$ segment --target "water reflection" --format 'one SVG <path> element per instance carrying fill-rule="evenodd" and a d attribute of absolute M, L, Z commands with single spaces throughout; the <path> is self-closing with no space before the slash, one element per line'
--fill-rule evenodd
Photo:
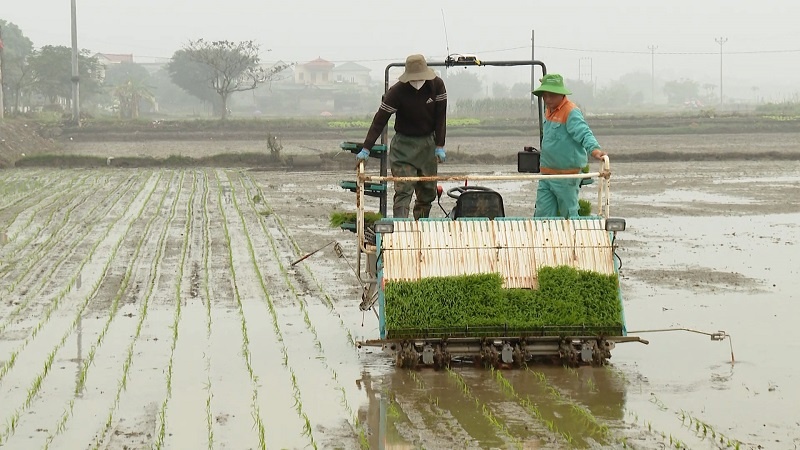
<path fill-rule="evenodd" d="M 359 420 L 368 426 L 370 448 L 384 449 L 437 448 L 506 448 L 511 443 L 528 448 L 558 448 L 571 440 L 574 447 L 614 444 L 613 430 L 619 429 L 625 414 L 626 384 L 624 377 L 615 369 L 607 367 L 586 367 L 574 368 L 533 366 L 526 369 L 505 370 L 497 372 L 465 366 L 453 368 L 454 374 L 428 369 L 417 371 L 391 369 L 387 374 L 364 370 L 356 384 L 366 395 L 368 402 L 359 411 Z"/>

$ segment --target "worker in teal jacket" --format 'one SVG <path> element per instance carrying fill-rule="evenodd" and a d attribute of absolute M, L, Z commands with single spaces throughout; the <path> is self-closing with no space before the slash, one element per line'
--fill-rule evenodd
<path fill-rule="evenodd" d="M 565 88 L 562 75 L 548 74 L 541 79 L 541 85 L 532 92 L 536 95 L 540 95 L 546 107 L 541 148 L 540 171 L 543 175 L 568 174 L 579 174 L 588 162 L 588 155 L 600 160 L 605 155 L 578 107 L 565 96 L 572 93 Z M 566 179 L 540 180 L 538 185 L 534 217 L 560 217 L 569 218 L 578 217 L 580 179 Z"/>

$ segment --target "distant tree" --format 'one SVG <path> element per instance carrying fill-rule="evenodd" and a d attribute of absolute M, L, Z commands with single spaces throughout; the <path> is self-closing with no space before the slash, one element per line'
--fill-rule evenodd
<path fill-rule="evenodd" d="M 127 119 L 135 119 L 139 117 L 140 107 L 143 101 L 155 106 L 155 97 L 147 86 L 142 81 L 130 79 L 129 80 L 116 86 L 114 90 L 114 95 L 117 100 L 119 107 L 119 112 L 120 118 Z"/>
<path fill-rule="evenodd" d="M 588 81 L 583 81 L 575 79 L 565 79 L 565 85 L 572 94 L 570 97 L 572 101 L 580 105 L 584 108 L 592 106 L 596 103 L 594 82 Z"/>
<path fill-rule="evenodd" d="M 71 101 L 72 83 L 71 79 L 72 69 L 72 57 L 71 48 L 64 46 L 45 46 L 29 59 L 35 81 L 32 88 L 45 97 L 51 104 L 56 102 L 58 98 L 66 98 L 68 105 Z M 80 81 L 80 90 L 81 100 L 89 99 L 100 90 L 100 81 L 98 80 L 99 66 L 97 59 L 89 56 L 90 52 L 85 49 L 80 51 L 78 58 L 78 70 Z"/>
<path fill-rule="evenodd" d="M 0 33 L 2 33 L 3 50 L 2 65 L 0 69 L 2 73 L 2 82 L 3 96 L 5 105 L 0 105 L 10 109 L 11 100 L 13 97 L 13 111 L 19 111 L 21 97 L 33 82 L 32 72 L 28 63 L 28 58 L 34 53 L 33 42 L 24 35 L 17 25 L 0 19 Z"/>
<path fill-rule="evenodd" d="M 643 72 L 630 72 L 622 75 L 618 80 L 618 82 L 624 84 L 630 93 L 630 103 L 637 104 L 643 103 L 645 98 L 649 99 L 652 95 L 653 90 L 652 83 L 653 80 L 651 74 Z"/>
<path fill-rule="evenodd" d="M 182 62 L 174 66 L 170 62 L 170 73 L 176 72 L 173 81 L 194 95 L 198 94 L 204 96 L 208 93 L 203 87 L 209 88 L 220 98 L 220 119 L 225 120 L 228 114 L 228 99 L 232 93 L 253 90 L 260 84 L 270 80 L 273 76 L 287 68 L 285 64 L 266 69 L 260 66 L 259 46 L 252 41 L 233 42 L 229 41 L 207 41 L 200 39 L 192 42 L 177 52 L 173 59 L 179 57 Z M 196 70 L 195 74 L 177 73 L 188 68 Z"/>
<path fill-rule="evenodd" d="M 519 82 L 512 85 L 509 91 L 509 95 L 513 98 L 530 98 L 532 89 L 529 82 Z"/>
<path fill-rule="evenodd" d="M 146 68 L 140 64 L 129 62 L 121 62 L 123 63 L 109 65 L 105 70 L 105 75 L 102 81 L 105 88 L 106 87 L 112 87 L 131 81 L 147 82 L 150 78 L 150 74 Z"/>
<path fill-rule="evenodd" d="M 475 73 L 465 69 L 458 71 L 447 72 L 445 81 L 448 94 L 448 99 L 453 98 L 454 100 L 463 99 L 472 99 L 478 97 L 482 97 L 484 93 L 483 83 Z"/>
<path fill-rule="evenodd" d="M 141 106 L 144 103 L 155 105 L 155 99 L 149 82 L 150 74 L 144 66 L 131 62 L 123 62 L 118 64 L 112 64 L 106 67 L 102 84 L 108 96 L 106 101 L 114 104 L 120 118 L 138 118 Z"/>
<path fill-rule="evenodd" d="M 157 100 L 159 111 L 173 113 L 182 113 L 195 115 L 206 106 L 204 104 L 210 104 L 211 100 L 203 100 L 196 96 L 192 95 L 185 89 L 181 87 L 174 82 L 167 66 L 156 72 L 150 76 L 149 82 L 153 86 L 152 90 Z M 217 98 L 214 92 L 208 88 L 212 100 Z"/>
<path fill-rule="evenodd" d="M 610 107 L 616 107 L 625 106 L 630 104 L 632 94 L 628 86 L 618 81 L 598 90 L 595 98 L 597 106 Z"/>
<path fill-rule="evenodd" d="M 166 68 L 171 81 L 182 89 L 188 94 L 204 102 L 212 105 L 214 115 L 222 115 L 222 108 L 220 98 L 212 87 L 209 80 L 214 76 L 211 68 L 204 64 L 190 59 L 187 49 L 182 49 L 175 52 L 172 57 Z"/>
<path fill-rule="evenodd" d="M 511 98 L 510 91 L 510 87 L 502 83 L 496 82 L 492 84 L 492 96 L 495 98 Z"/>
<path fill-rule="evenodd" d="M 664 85 L 663 90 L 667 98 L 668 103 L 673 104 L 682 104 L 685 102 L 692 100 L 697 99 L 698 95 L 699 87 L 696 81 L 685 79 L 679 80 L 668 81 Z"/>

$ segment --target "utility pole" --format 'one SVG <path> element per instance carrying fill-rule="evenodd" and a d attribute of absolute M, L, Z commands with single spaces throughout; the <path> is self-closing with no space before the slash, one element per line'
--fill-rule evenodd
<path fill-rule="evenodd" d="M 654 105 L 655 103 L 655 89 L 654 62 L 654 58 L 655 50 L 659 47 L 656 45 L 649 45 L 648 48 L 651 52 L 651 100 Z"/>
<path fill-rule="evenodd" d="M 71 0 L 71 32 L 72 54 L 72 99 L 71 103 L 72 117 L 73 122 L 80 126 L 79 87 L 79 78 L 78 55 L 76 8 L 76 0 Z"/>
<path fill-rule="evenodd" d="M 530 89 L 531 93 L 530 95 L 531 109 L 531 119 L 537 119 L 539 110 L 538 105 L 538 97 L 531 92 L 536 88 L 535 65 L 531 65 L 531 77 L 530 81 L 531 85 Z M 535 61 L 535 34 L 533 28 L 531 31 L 531 61 Z"/>
<path fill-rule="evenodd" d="M 729 39 L 722 37 L 714 39 L 719 44 L 720 48 L 720 53 L 719 51 L 720 59 L 720 105 L 724 104 L 723 103 L 723 54 L 722 47 Z"/>
<path fill-rule="evenodd" d="M 4 113 L 3 80 L 2 74 L 3 64 L 3 59 L 4 45 L 2 39 L 2 28 L 0 28 L 0 119 L 4 119 Z"/>

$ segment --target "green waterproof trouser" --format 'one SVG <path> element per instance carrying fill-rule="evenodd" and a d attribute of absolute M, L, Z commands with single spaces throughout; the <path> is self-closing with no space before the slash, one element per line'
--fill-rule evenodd
<path fill-rule="evenodd" d="M 395 134 L 391 141 L 389 156 L 390 167 L 392 176 L 399 177 L 434 176 L 438 175 L 438 162 L 435 156 L 435 145 L 433 136 L 412 137 L 399 134 Z M 413 210 L 414 218 L 428 217 L 432 203 L 436 197 L 437 184 L 434 180 L 424 182 L 394 182 L 394 188 L 393 207 L 394 211 L 403 211 L 407 214 L 410 206 L 412 194 L 416 196 Z"/>
<path fill-rule="evenodd" d="M 538 183 L 534 217 L 554 217 L 575 218 L 579 217 L 579 201 L 580 179 L 557 179 L 551 180 L 541 179 Z"/>

